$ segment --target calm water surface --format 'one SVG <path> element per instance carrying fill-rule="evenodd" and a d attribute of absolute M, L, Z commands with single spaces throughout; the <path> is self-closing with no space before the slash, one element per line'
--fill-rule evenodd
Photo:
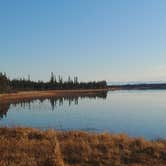
<path fill-rule="evenodd" d="M 65 130 L 82 130 L 99 132 L 108 131 L 114 133 L 125 133 L 131 136 L 135 136 L 144 137 L 150 139 L 162 138 L 166 138 L 166 91 L 160 91 L 156 90 L 152 91 L 148 90 L 149 91 L 117 91 L 109 92 L 106 94 L 103 93 L 96 96 L 95 95 L 91 96 L 71 97 L 66 97 L 56 98 L 54 97 L 46 99 L 42 99 L 21 101 L 6 104 L 4 103 L 0 103 L 0 126 L 21 126 L 34 127 L 42 129 L 46 129 L 51 128 Z"/>

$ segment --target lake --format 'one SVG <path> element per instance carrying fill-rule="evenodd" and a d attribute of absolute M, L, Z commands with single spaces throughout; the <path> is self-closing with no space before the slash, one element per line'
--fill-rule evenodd
<path fill-rule="evenodd" d="M 51 128 L 59 130 L 80 130 L 98 132 L 125 133 L 130 136 L 139 137 L 144 137 L 148 139 L 166 138 L 166 90 L 148 90 L 144 91 L 138 90 L 136 91 L 109 91 L 108 93 L 104 93 L 94 95 L 86 96 L 75 96 L 55 97 L 30 100 L 17 101 L 12 103 L 0 103 L 0 126 L 6 126 L 11 127 L 16 126 L 33 127 L 43 129 L 47 129 Z"/>

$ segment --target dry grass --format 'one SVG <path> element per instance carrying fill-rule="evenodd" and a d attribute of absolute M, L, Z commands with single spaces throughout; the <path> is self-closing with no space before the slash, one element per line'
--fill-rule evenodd
<path fill-rule="evenodd" d="M 93 133 L 89 133 L 77 131 L 66 132 L 44 131 L 46 132 L 33 129 L 25 128 L 0 128 L 0 166 L 17 166 L 15 165 L 24 166 L 64 166 L 62 165 L 69 166 L 152 166 L 150 165 L 159 166 L 166 166 L 166 141 L 162 140 L 151 141 L 147 141 L 142 138 L 131 138 L 123 134 L 117 135 L 112 135 L 108 133 L 97 134 Z"/>
<path fill-rule="evenodd" d="M 61 160 L 61 156 L 59 148 L 59 144 L 56 137 L 55 132 L 51 131 L 43 132 L 33 129 L 31 129 L 25 128 L 27 129 L 19 128 L 9 129 L 5 128 L 1 128 L 0 131 L 0 166 L 61 166 L 63 165 L 63 161 Z"/>
<path fill-rule="evenodd" d="M 153 142 L 147 141 L 142 138 L 130 138 L 124 134 L 118 135 L 112 135 L 107 133 L 99 134 L 91 134 L 83 132 L 61 132 L 57 134 L 63 156 L 63 159 L 66 165 L 79 166 L 77 165 L 89 166 L 93 165 L 94 166 L 142 166 L 146 165 L 147 166 L 155 165 L 157 166 L 162 165 L 166 165 L 166 141 L 155 141 Z"/>
<path fill-rule="evenodd" d="M 58 96 L 64 96 L 68 95 L 72 96 L 83 95 L 93 95 L 93 94 L 109 90 L 107 88 L 105 89 L 89 89 L 67 90 L 55 90 L 39 91 L 24 91 L 13 93 L 8 93 L 0 94 L 0 102 L 5 102 L 16 101 L 20 99 L 22 100 L 23 99 L 32 99 L 45 97 Z"/>

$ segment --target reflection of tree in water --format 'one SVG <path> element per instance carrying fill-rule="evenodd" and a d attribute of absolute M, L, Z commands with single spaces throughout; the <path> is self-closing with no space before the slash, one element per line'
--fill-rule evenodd
<path fill-rule="evenodd" d="M 78 103 L 79 99 L 87 98 L 91 99 L 95 99 L 99 98 L 106 99 L 107 95 L 107 92 L 105 91 L 103 92 L 95 93 L 91 93 L 87 94 L 87 93 L 80 95 L 79 94 L 62 96 L 57 97 L 56 95 L 56 97 L 54 96 L 47 99 L 50 101 L 52 109 L 53 110 L 58 106 L 56 105 L 61 106 L 62 106 L 65 101 L 68 101 L 68 105 L 71 106 L 72 104 L 77 105 L 78 105 L 79 101 Z"/>
<path fill-rule="evenodd" d="M 2 118 L 7 116 L 7 112 L 10 106 L 10 104 L 6 103 L 0 103 L 0 119 L 2 119 Z"/>
<path fill-rule="evenodd" d="M 78 105 L 79 101 L 79 99 L 89 98 L 90 99 L 95 99 L 99 98 L 106 99 L 107 95 L 107 93 L 105 90 L 104 92 L 92 93 L 86 94 L 88 93 L 82 94 L 76 94 L 61 96 L 54 96 L 50 97 L 34 98 L 28 99 L 16 100 L 9 103 L 0 103 L 0 119 L 1 119 L 5 116 L 6 118 L 7 114 L 7 113 L 10 107 L 10 105 L 15 106 L 15 107 L 19 105 L 21 107 L 25 109 L 27 106 L 31 111 L 31 104 L 35 103 L 37 100 L 41 103 L 42 103 L 46 100 L 48 100 L 50 102 L 52 110 L 56 110 L 54 109 L 59 106 L 63 106 L 64 102 L 67 101 L 68 101 L 68 106 L 69 106 L 73 105 L 71 104 Z"/>
<path fill-rule="evenodd" d="M 68 104 L 70 107 L 73 102 L 75 105 L 78 105 L 78 101 L 79 97 L 77 96 L 72 96 L 74 97 L 70 96 L 64 96 L 66 97 L 62 96 L 64 97 L 52 97 L 48 99 L 50 101 L 52 109 L 53 111 L 57 106 L 58 104 L 59 107 L 64 105 L 62 104 L 66 101 L 68 101 Z"/>

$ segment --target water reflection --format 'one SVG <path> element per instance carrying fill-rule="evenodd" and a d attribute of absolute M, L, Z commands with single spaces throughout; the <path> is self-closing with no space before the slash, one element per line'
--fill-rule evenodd
<path fill-rule="evenodd" d="M 31 110 L 31 105 L 37 101 L 37 100 L 41 103 L 42 103 L 46 100 L 48 100 L 50 103 L 52 111 L 55 110 L 56 110 L 57 107 L 63 106 L 64 102 L 68 101 L 68 106 L 71 106 L 72 104 L 77 105 L 79 104 L 79 99 L 87 98 L 92 99 L 96 99 L 100 98 L 105 99 L 107 98 L 107 91 L 103 91 L 103 92 L 84 94 L 78 94 L 61 96 L 54 96 L 48 97 L 36 98 L 17 100 L 9 102 L 0 102 L 0 120 L 4 118 L 5 117 L 7 117 L 7 113 L 11 106 L 18 107 L 16 106 L 20 106 L 22 108 L 28 107 L 29 110 Z"/>
<path fill-rule="evenodd" d="M 0 119 L 2 119 L 2 118 L 7 116 L 7 111 L 9 110 L 10 106 L 10 104 L 4 103 L 0 103 Z"/>

